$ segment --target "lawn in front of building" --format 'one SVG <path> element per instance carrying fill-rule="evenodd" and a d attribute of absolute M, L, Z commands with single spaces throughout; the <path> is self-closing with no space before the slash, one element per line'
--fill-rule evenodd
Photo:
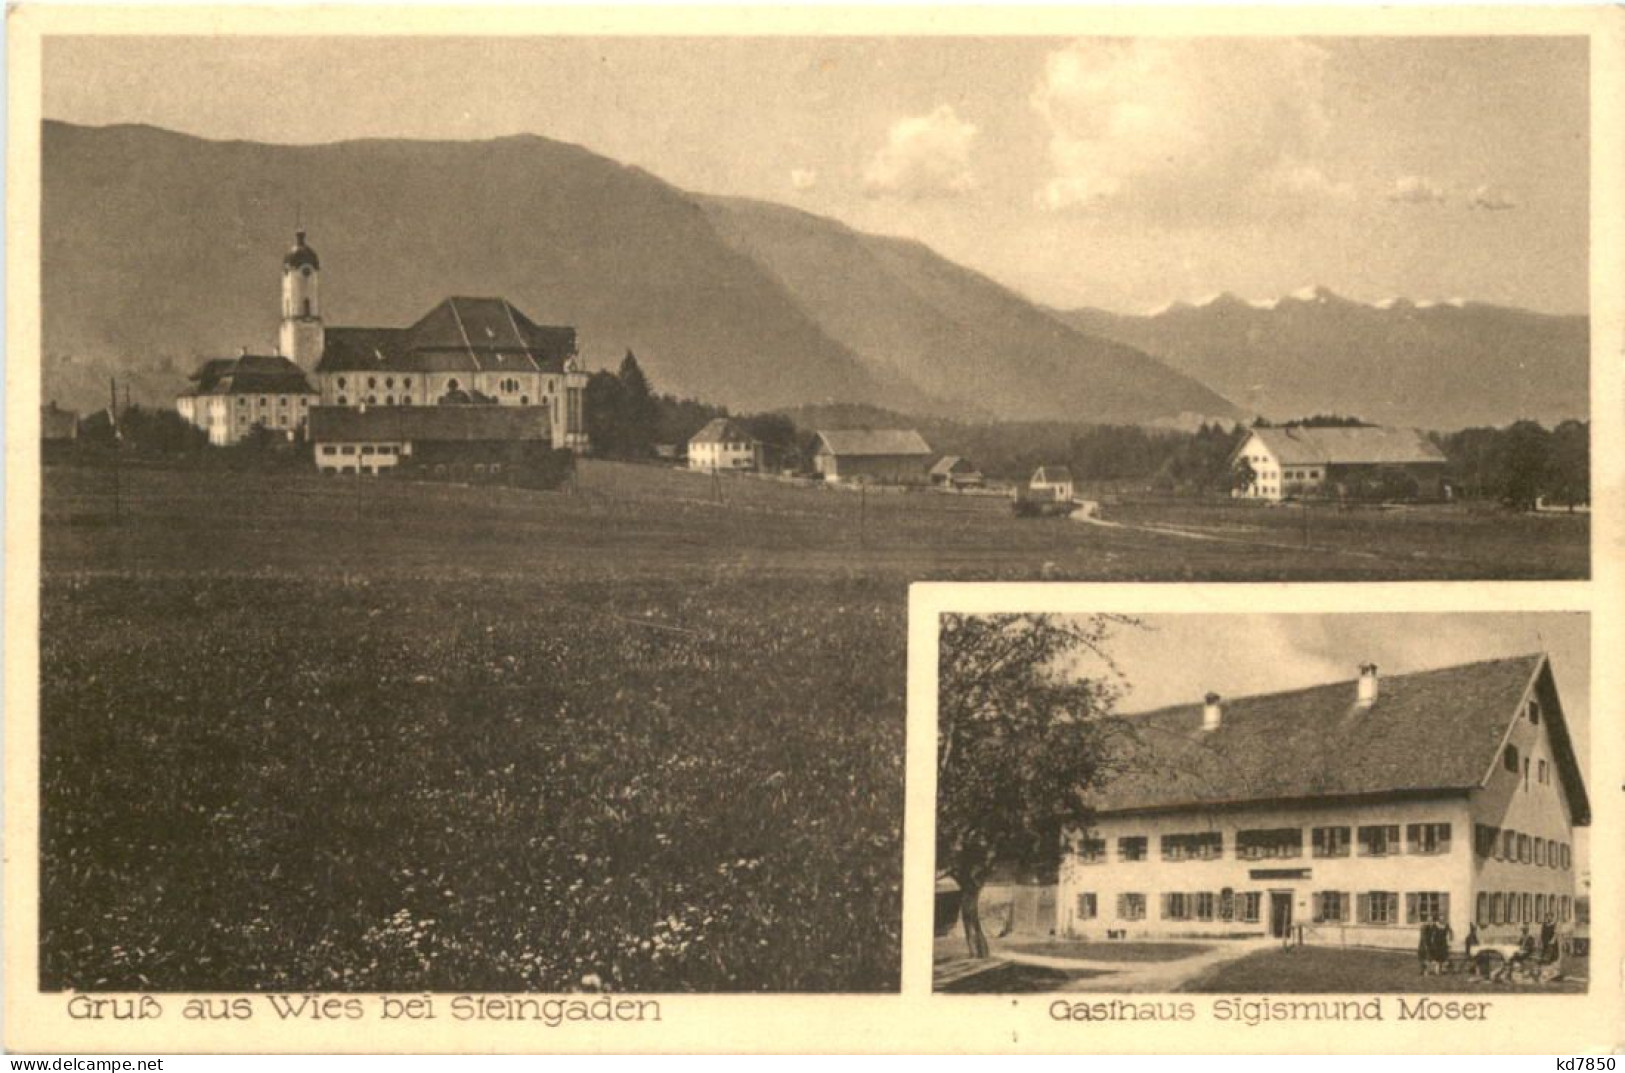
<path fill-rule="evenodd" d="M 1006 943 L 1000 948 L 1013 953 L 1104 962 L 1168 962 L 1186 959 L 1206 953 L 1213 948 L 1206 944 L 1174 942 L 1099 942 L 1059 940 L 1037 940 L 1028 942 Z"/>
<path fill-rule="evenodd" d="M 1218 965 L 1185 984 L 1181 991 L 1203 993 L 1544 993 L 1561 994 L 1586 992 L 1590 959 L 1576 956 L 1565 960 L 1565 979 L 1543 984 L 1498 982 L 1488 983 L 1465 973 L 1436 976 L 1421 976 L 1415 954 L 1409 951 L 1305 946 L 1288 950 L 1266 949 Z"/>
<path fill-rule="evenodd" d="M 1002 965 L 969 975 L 936 987 L 937 993 L 956 994 L 1009 994 L 1054 992 L 1071 990 L 1074 982 L 1108 974 L 1102 972 L 1083 969 L 1066 969 L 1015 962 L 1007 962 Z"/>

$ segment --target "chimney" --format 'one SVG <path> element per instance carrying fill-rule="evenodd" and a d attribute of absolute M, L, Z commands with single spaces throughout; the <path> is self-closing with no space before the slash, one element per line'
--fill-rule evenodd
<path fill-rule="evenodd" d="M 1218 729 L 1222 722 L 1222 708 L 1220 695 L 1214 692 L 1208 692 L 1204 697 L 1203 720 L 1202 727 L 1204 731 L 1212 731 Z"/>
<path fill-rule="evenodd" d="M 1379 694 L 1379 680 L 1377 664 L 1371 663 L 1365 663 L 1360 665 L 1360 674 L 1357 684 L 1357 703 L 1360 707 L 1368 708 L 1376 702 Z"/>

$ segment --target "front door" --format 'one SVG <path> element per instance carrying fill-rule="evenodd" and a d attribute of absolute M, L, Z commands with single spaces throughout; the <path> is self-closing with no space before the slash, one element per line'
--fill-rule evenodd
<path fill-rule="evenodd" d="M 1271 891 L 1270 896 L 1270 933 L 1272 937 L 1284 939 L 1289 936 L 1292 923 L 1292 893 L 1287 891 Z"/>

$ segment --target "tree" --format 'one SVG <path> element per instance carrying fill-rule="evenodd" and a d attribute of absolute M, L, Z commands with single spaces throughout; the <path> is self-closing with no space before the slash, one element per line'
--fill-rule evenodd
<path fill-rule="evenodd" d="M 1258 481 L 1257 473 L 1249 459 L 1243 456 L 1237 458 L 1231 469 L 1230 476 L 1230 486 L 1231 490 L 1238 493 L 1245 494 L 1255 487 Z"/>
<path fill-rule="evenodd" d="M 1550 436 L 1545 487 L 1549 499 L 1569 507 L 1590 502 L 1589 443 L 1589 423 L 1575 420 L 1565 420 L 1557 425 Z"/>
<path fill-rule="evenodd" d="M 628 349 L 617 374 L 621 391 L 620 407 L 621 452 L 627 456 L 644 457 L 652 454 L 659 420 L 659 406 L 648 379 L 641 369 L 634 353 Z"/>
<path fill-rule="evenodd" d="M 938 796 L 936 846 L 938 870 L 960 886 L 960 914 L 971 957 L 989 956 L 978 909 L 981 893 L 996 863 L 1048 870 L 1059 862 L 1064 832 L 1085 826 L 1091 816 L 1083 794 L 1113 772 L 1112 741 L 1121 728 L 1109 715 L 1120 693 L 1117 671 L 1103 648 L 1112 626 L 1130 621 L 1112 616 L 1077 618 L 1035 614 L 973 616 L 949 614 L 942 618 L 939 655 Z M 1110 673 L 1102 677 L 1079 676 L 1075 661 L 1092 655 L 1102 659 Z"/>
<path fill-rule="evenodd" d="M 584 422 L 590 441 L 600 453 L 611 456 L 620 455 L 624 434 L 624 394 L 620 379 L 613 373 L 599 371 L 591 374 L 586 385 L 583 398 Z"/>
<path fill-rule="evenodd" d="M 1535 421 L 1521 420 L 1508 427 L 1499 438 L 1492 453 L 1492 477 L 1497 497 L 1504 505 L 1517 510 L 1533 510 L 1547 474 L 1550 434 Z"/>

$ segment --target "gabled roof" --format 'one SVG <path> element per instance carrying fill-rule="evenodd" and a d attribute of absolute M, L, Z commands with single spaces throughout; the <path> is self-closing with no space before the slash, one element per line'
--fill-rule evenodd
<path fill-rule="evenodd" d="M 934 476 L 947 476 L 957 473 L 975 473 L 975 467 L 969 460 L 962 457 L 949 455 L 938 460 L 931 468 L 930 473 Z"/>
<path fill-rule="evenodd" d="M 210 359 L 190 377 L 196 386 L 181 394 L 193 396 L 209 395 L 288 394 L 317 395 L 317 391 L 302 368 L 288 358 L 278 355 L 245 355 L 232 358 Z"/>
<path fill-rule="evenodd" d="M 479 371 L 558 372 L 578 352 L 574 327 L 537 325 L 504 298 L 454 297 L 444 300 L 407 328 L 328 327 L 319 372 L 360 371 L 418 372 L 445 371 Z"/>
<path fill-rule="evenodd" d="M 756 439 L 737 422 L 730 418 L 718 417 L 711 420 L 687 442 L 691 445 L 717 443 L 758 443 Z"/>
<path fill-rule="evenodd" d="M 1069 468 L 1065 466 L 1050 465 L 1038 467 L 1031 479 L 1031 483 L 1070 483 L 1072 479 Z"/>
<path fill-rule="evenodd" d="M 1355 680 L 1287 692 L 1223 700 L 1221 725 L 1204 731 L 1202 702 L 1124 716 L 1126 770 L 1088 797 L 1100 812 L 1165 810 L 1271 801 L 1471 790 L 1482 786 L 1496 767 L 1502 746 L 1528 692 L 1538 684 L 1557 697 L 1545 655 L 1536 654 L 1381 678 L 1377 700 L 1368 707 L 1357 706 Z M 1577 826 L 1589 823 L 1589 804 L 1559 704 L 1545 715 L 1554 754 Z"/>
<path fill-rule="evenodd" d="M 54 401 L 40 407 L 41 427 L 41 438 L 47 440 L 74 439 L 77 433 L 78 414 L 72 411 L 59 408 Z"/>
<path fill-rule="evenodd" d="M 918 456 L 931 454 L 931 449 L 917 431 L 890 429 L 852 429 L 848 430 L 821 430 L 817 432 L 821 448 L 834 455 L 851 457 L 868 456 Z"/>
<path fill-rule="evenodd" d="M 542 407 L 485 405 L 440 405 L 436 406 L 390 406 L 362 408 L 319 406 L 310 409 L 309 434 L 313 442 L 362 442 L 495 441 L 500 440 L 539 441 L 550 440 L 549 410 Z"/>
<path fill-rule="evenodd" d="M 1261 428 L 1251 430 L 1281 463 L 1287 465 L 1317 464 L 1332 465 L 1443 463 L 1447 460 L 1442 450 L 1418 430 L 1378 427 Z M 1232 461 L 1248 444 L 1250 437 L 1233 452 Z"/>

